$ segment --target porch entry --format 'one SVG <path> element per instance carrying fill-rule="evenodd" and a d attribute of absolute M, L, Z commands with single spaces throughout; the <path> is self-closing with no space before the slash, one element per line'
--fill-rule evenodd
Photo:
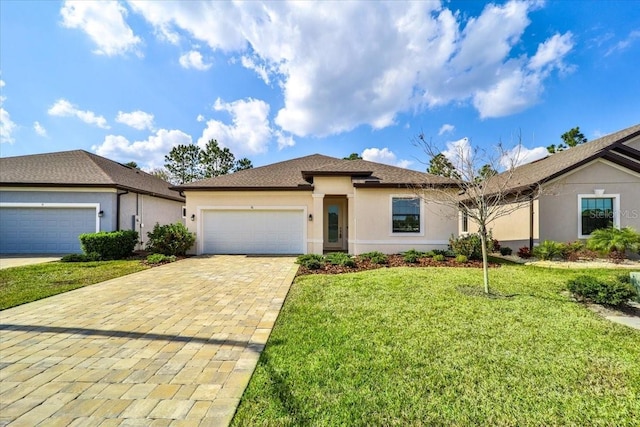
<path fill-rule="evenodd" d="M 326 252 L 348 250 L 348 245 L 347 237 L 348 235 L 348 224 L 347 201 L 346 197 L 341 197 L 333 196 L 324 198 L 323 229 L 323 250 Z"/>

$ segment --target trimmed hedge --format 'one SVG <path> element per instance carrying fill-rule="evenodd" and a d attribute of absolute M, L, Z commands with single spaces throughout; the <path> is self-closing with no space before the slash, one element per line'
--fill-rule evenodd
<path fill-rule="evenodd" d="M 122 230 L 124 231 L 102 232 L 81 234 L 79 237 L 83 251 L 86 255 L 95 253 L 99 255 L 100 259 L 105 260 L 125 259 L 131 255 L 138 241 L 138 232 L 131 230 Z"/>
<path fill-rule="evenodd" d="M 195 234 L 190 232 L 182 223 L 178 222 L 173 224 L 163 225 L 156 224 L 151 232 L 146 233 L 149 239 L 147 246 L 147 250 L 151 252 L 167 255 L 184 256 L 187 250 L 191 248 L 195 241 Z"/>
<path fill-rule="evenodd" d="M 635 288 L 630 283 L 626 283 L 619 278 L 611 281 L 604 281 L 593 276 L 581 275 L 569 280 L 567 284 L 568 290 L 579 299 L 593 302 L 599 304 L 603 304 L 615 306 L 621 305 L 637 295 Z"/>

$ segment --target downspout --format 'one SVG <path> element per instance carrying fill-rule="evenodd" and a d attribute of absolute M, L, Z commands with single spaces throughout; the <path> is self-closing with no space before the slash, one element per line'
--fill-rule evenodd
<path fill-rule="evenodd" d="M 125 192 L 121 193 L 117 193 L 116 214 L 116 231 L 120 231 L 120 219 L 121 205 L 121 201 L 120 197 L 129 193 L 128 189 Z"/>
<path fill-rule="evenodd" d="M 529 239 L 529 248 L 531 252 L 533 251 L 534 241 L 534 199 L 533 195 L 530 196 L 529 209 L 530 216 Z"/>

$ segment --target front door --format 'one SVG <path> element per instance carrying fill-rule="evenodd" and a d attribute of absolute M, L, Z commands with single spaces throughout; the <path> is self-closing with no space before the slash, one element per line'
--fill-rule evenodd
<path fill-rule="evenodd" d="M 346 208 L 345 210 L 346 204 L 343 199 L 326 199 L 324 205 L 324 248 L 326 251 L 337 250 L 342 250 L 346 248 Z"/>

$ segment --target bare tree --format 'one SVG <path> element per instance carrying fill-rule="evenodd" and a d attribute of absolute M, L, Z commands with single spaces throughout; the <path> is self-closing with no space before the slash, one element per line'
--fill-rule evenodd
<path fill-rule="evenodd" d="M 539 184 L 519 186 L 516 168 L 519 158 L 521 144 L 518 144 L 514 150 L 506 150 L 500 143 L 491 153 L 465 143 L 456 145 L 449 159 L 457 173 L 450 175 L 454 189 L 438 185 L 436 180 L 415 187 L 416 193 L 426 202 L 451 208 L 458 215 L 458 211 L 477 224 L 482 246 L 483 277 L 485 293 L 489 293 L 488 255 L 488 241 L 489 225 L 496 220 L 526 206 L 539 196 L 540 188 Z M 414 139 L 415 145 L 423 149 L 431 160 L 442 155 L 442 150 L 422 133 Z M 487 170 L 502 171 L 500 174 L 486 173 Z"/>

